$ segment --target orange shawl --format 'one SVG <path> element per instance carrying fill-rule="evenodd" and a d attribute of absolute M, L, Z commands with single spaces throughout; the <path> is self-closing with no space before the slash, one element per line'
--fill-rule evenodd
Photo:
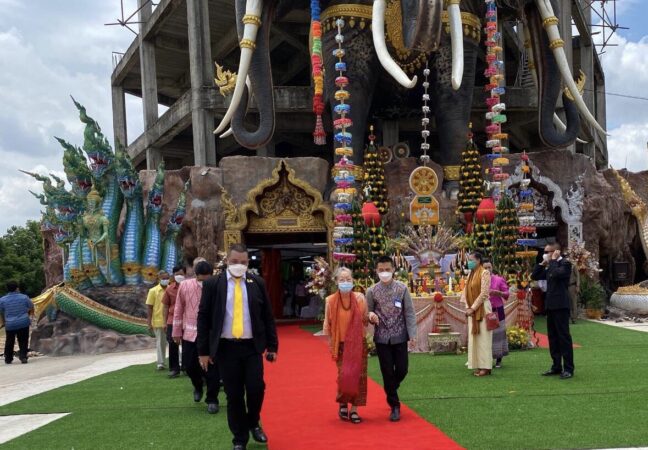
<path fill-rule="evenodd" d="M 485 269 L 480 265 L 477 269 L 471 271 L 465 289 L 465 296 L 468 307 L 471 308 L 476 301 L 478 299 L 482 289 L 481 282 L 482 275 Z M 477 309 L 476 309 L 471 317 L 472 321 L 472 334 L 474 335 L 479 334 L 479 322 L 484 318 L 484 307 L 482 302 Z"/>
<path fill-rule="evenodd" d="M 336 292 L 326 298 L 326 302 L 324 326 L 324 333 L 329 336 L 329 343 L 332 359 L 337 360 L 339 352 L 340 337 L 339 328 L 338 313 L 340 294 Z M 361 293 L 353 292 L 350 295 L 352 301 L 357 302 L 358 312 L 360 313 L 363 325 L 367 325 L 367 310 L 366 301 L 364 297 Z"/>

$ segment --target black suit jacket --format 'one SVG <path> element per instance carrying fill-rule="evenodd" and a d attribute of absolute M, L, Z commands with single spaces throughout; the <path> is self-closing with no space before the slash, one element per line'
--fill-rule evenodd
<path fill-rule="evenodd" d="M 204 282 L 197 320 L 197 336 L 196 343 L 199 356 L 204 356 L 208 355 L 215 358 L 217 352 L 226 312 L 227 294 L 227 277 L 224 272 L 216 277 L 212 277 Z M 247 294 L 253 338 L 256 350 L 261 354 L 266 350 L 270 352 L 278 352 L 278 342 L 276 328 L 269 299 L 263 279 L 248 272 L 246 276 L 245 288 L 247 289 Z"/>
<path fill-rule="evenodd" d="M 549 310 L 566 309 L 570 308 L 569 284 L 570 280 L 572 265 L 569 261 L 564 258 L 559 261 L 552 259 L 546 267 L 539 264 L 536 265 L 530 277 L 534 280 L 547 280 L 547 289 L 545 297 L 545 309 Z"/>

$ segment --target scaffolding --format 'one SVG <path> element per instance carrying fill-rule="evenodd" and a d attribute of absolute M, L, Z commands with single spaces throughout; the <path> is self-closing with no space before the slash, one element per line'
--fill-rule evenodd
<path fill-rule="evenodd" d="M 611 38 L 613 37 L 617 30 L 624 30 L 629 28 L 620 26 L 617 20 L 617 0 L 579 0 L 585 12 L 589 8 L 592 12 L 591 16 L 592 20 L 588 25 L 591 29 L 600 29 L 600 31 L 595 31 L 590 34 L 595 35 L 602 34 L 600 43 L 595 43 L 599 56 L 605 53 L 605 47 L 618 45 L 610 42 Z"/>

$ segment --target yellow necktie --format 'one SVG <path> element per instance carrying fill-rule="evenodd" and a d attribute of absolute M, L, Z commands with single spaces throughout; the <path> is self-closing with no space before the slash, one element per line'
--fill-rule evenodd
<path fill-rule="evenodd" d="M 233 319 L 232 326 L 232 336 L 237 339 L 242 337 L 244 332 L 243 319 L 243 296 L 241 284 L 241 278 L 235 278 L 234 297 Z"/>

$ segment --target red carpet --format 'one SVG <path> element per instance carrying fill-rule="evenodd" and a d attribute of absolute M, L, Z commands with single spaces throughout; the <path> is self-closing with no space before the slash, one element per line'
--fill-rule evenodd
<path fill-rule="evenodd" d="M 389 410 L 382 387 L 370 379 L 368 383 L 368 405 L 358 409 L 364 423 L 356 425 L 341 421 L 337 416 L 338 405 L 335 401 L 337 371 L 323 339 L 315 337 L 296 326 L 283 326 L 278 328 L 280 348 L 277 364 L 266 363 L 265 369 L 266 393 L 262 414 L 263 427 L 269 437 L 269 450 L 360 450 L 371 449 L 416 450 L 461 449 L 459 445 L 430 423 L 426 421 L 403 404 L 401 408 L 401 422 L 393 423 L 388 421 Z"/>
<path fill-rule="evenodd" d="M 537 339 L 538 343 L 539 348 L 549 348 L 548 336 L 542 333 L 536 332 L 534 338 L 532 339 Z M 573 343 L 573 348 L 578 348 L 582 347 L 579 344 Z"/>

